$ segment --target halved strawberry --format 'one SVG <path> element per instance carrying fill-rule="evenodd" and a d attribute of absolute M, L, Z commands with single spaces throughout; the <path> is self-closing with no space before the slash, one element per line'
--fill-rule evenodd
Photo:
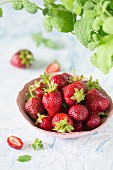
<path fill-rule="evenodd" d="M 21 139 L 15 136 L 11 136 L 7 138 L 7 142 L 9 146 L 15 149 L 21 149 L 23 147 L 23 143 Z"/>
<path fill-rule="evenodd" d="M 60 71 L 60 64 L 56 61 L 48 65 L 48 67 L 46 69 L 46 73 L 48 74 Z"/>

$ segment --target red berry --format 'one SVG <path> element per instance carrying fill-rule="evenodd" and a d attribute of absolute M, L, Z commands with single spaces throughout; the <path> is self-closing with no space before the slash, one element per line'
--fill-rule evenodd
<path fill-rule="evenodd" d="M 78 104 L 74 104 L 76 105 L 71 106 L 69 110 L 69 114 L 74 120 L 79 121 L 84 121 L 88 119 L 89 114 L 88 110 L 85 106 Z"/>
<path fill-rule="evenodd" d="M 99 126 L 100 126 L 101 122 L 100 116 L 99 116 L 95 114 L 91 114 L 88 119 L 89 120 L 86 120 L 85 124 L 87 129 L 90 130 L 95 128 Z"/>
<path fill-rule="evenodd" d="M 72 132 L 70 131 L 74 130 L 73 125 L 73 121 L 69 115 L 64 113 L 58 113 L 53 117 L 52 122 L 52 126 L 55 128 L 52 130 L 56 130 L 55 131 L 64 133 L 67 132 Z"/>
<path fill-rule="evenodd" d="M 100 93 L 97 89 L 93 88 L 94 89 L 89 90 L 86 95 L 85 102 L 85 104 L 88 109 L 90 113 L 97 114 L 100 112 L 103 112 L 107 110 L 109 106 L 110 103 L 107 97 Z"/>
<path fill-rule="evenodd" d="M 28 50 L 21 50 L 17 52 L 16 52 L 13 56 L 11 60 L 11 64 L 16 67 L 19 68 L 25 68 L 29 67 L 32 63 L 34 59 L 32 53 Z"/>
<path fill-rule="evenodd" d="M 57 88 L 60 90 L 61 89 L 69 83 L 67 81 L 62 75 L 58 74 L 59 75 L 54 75 L 51 79 L 51 83 L 57 84 L 59 86 Z"/>
<path fill-rule="evenodd" d="M 36 119 L 37 119 L 37 113 L 44 114 L 45 113 L 45 109 L 42 103 L 42 97 L 33 97 L 31 98 L 27 101 L 25 105 L 25 109 L 30 116 L 31 118 Z"/>
<path fill-rule="evenodd" d="M 85 129 L 84 122 L 82 122 L 74 121 L 74 130 L 75 132 L 84 131 Z"/>
<path fill-rule="evenodd" d="M 51 131 L 52 131 L 52 117 L 51 116 L 39 115 L 38 114 L 39 118 L 38 118 L 36 123 L 38 127 L 44 130 Z"/>
<path fill-rule="evenodd" d="M 60 64 L 58 62 L 54 62 L 50 64 L 49 64 L 47 68 L 46 69 L 46 73 L 48 74 L 60 71 Z"/>
<path fill-rule="evenodd" d="M 67 82 L 72 78 L 72 75 L 71 75 L 67 73 L 63 73 L 61 74 Z"/>
<path fill-rule="evenodd" d="M 15 149 L 21 149 L 23 147 L 23 143 L 21 139 L 15 136 L 11 136 L 7 138 L 7 142 L 9 146 Z"/>
<path fill-rule="evenodd" d="M 48 112 L 48 113 L 50 116 L 54 116 L 55 114 L 59 112 L 62 106 L 63 98 L 61 92 L 57 90 L 52 91 L 54 92 L 49 92 L 44 94 L 42 101 L 44 106 Z"/>
<path fill-rule="evenodd" d="M 62 89 L 64 97 L 65 102 L 69 105 L 73 105 L 73 104 L 81 102 L 83 99 L 84 101 L 85 96 L 84 93 L 86 92 L 86 88 L 84 84 L 80 81 L 76 81 L 78 82 L 75 82 L 66 86 Z"/>
<path fill-rule="evenodd" d="M 40 96 L 38 97 L 43 97 L 44 93 L 44 83 L 41 83 L 40 86 L 35 88 L 34 92 L 35 92 L 37 97 Z"/>

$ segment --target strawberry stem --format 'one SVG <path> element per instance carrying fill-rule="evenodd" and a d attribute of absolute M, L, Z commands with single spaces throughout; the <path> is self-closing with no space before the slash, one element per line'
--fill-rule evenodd
<path fill-rule="evenodd" d="M 56 90 L 58 85 L 53 83 L 54 82 L 50 83 L 51 77 L 54 75 L 52 74 L 48 74 L 48 76 L 45 72 L 44 75 L 39 76 L 43 79 L 43 81 L 46 85 L 47 83 L 47 87 L 44 88 L 44 93 L 47 93 L 52 92 Z"/>
<path fill-rule="evenodd" d="M 97 78 L 94 82 L 92 79 L 92 76 L 90 76 L 89 80 L 85 83 L 87 90 L 91 90 L 92 88 L 96 88 L 98 91 L 100 88 L 100 86 Z"/>
<path fill-rule="evenodd" d="M 55 128 L 53 128 L 53 130 L 58 132 L 63 133 L 70 132 L 74 130 L 73 126 L 71 125 L 67 122 L 67 118 L 66 118 L 62 120 L 59 121 L 61 122 L 55 122 L 54 125 L 55 123 Z"/>
<path fill-rule="evenodd" d="M 77 88 L 74 88 L 75 91 L 74 96 L 73 95 L 70 99 L 78 101 L 76 102 L 79 103 L 86 98 L 85 97 L 85 96 L 83 88 L 82 87 L 79 91 Z"/>

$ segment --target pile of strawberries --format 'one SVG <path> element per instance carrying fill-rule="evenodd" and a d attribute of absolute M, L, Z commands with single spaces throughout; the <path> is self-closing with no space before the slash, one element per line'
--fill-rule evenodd
<path fill-rule="evenodd" d="M 91 76 L 89 80 L 85 80 L 82 75 L 79 77 L 74 74 L 74 76 L 71 75 L 67 73 L 58 74 L 54 75 L 44 73 L 44 75 L 40 75 L 40 79 L 37 79 L 34 84 L 29 87 L 29 92 L 27 95 L 28 98 L 25 104 L 25 109 L 28 115 L 33 119 L 36 126 L 42 129 L 49 131 L 56 131 L 62 133 L 68 133 L 73 131 L 77 132 L 80 131 L 84 131 L 91 130 L 101 125 L 101 122 L 104 116 L 108 116 L 106 110 L 109 108 L 110 102 L 107 96 L 103 95 L 100 91 L 100 87 L 98 81 L 99 80 L 93 81 Z"/>

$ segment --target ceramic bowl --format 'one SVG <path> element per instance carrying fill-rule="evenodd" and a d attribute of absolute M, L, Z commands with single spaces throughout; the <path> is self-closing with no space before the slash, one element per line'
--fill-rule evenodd
<path fill-rule="evenodd" d="M 79 137 L 93 133 L 97 131 L 103 127 L 111 117 L 113 113 L 113 107 L 112 100 L 108 94 L 101 88 L 101 93 L 108 97 L 108 98 L 110 101 L 110 105 L 107 111 L 108 117 L 103 118 L 102 120 L 102 124 L 98 127 L 92 130 L 88 131 L 74 132 L 62 134 L 57 132 L 53 132 L 40 129 L 41 128 L 36 127 L 35 122 L 33 122 L 33 121 L 26 112 L 24 106 L 25 108 L 25 102 L 24 102 L 26 99 L 26 94 L 28 91 L 28 87 L 31 85 L 33 85 L 35 80 L 39 80 L 40 78 L 32 80 L 31 81 L 27 83 L 19 93 L 17 99 L 17 104 L 20 112 L 30 125 L 32 125 L 36 130 L 46 134 L 48 135 L 55 136 L 61 138 L 74 138 Z"/>

